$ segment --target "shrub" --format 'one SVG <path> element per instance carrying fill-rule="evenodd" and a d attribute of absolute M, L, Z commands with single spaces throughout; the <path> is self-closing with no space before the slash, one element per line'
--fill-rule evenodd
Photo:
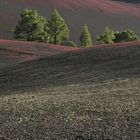
<path fill-rule="evenodd" d="M 105 32 L 101 35 L 97 37 L 97 41 L 99 41 L 101 43 L 105 43 L 109 44 L 114 43 L 124 42 L 131 41 L 139 40 L 139 36 L 133 31 L 129 29 L 125 31 L 120 32 L 118 31 L 114 31 L 111 29 L 107 27 L 106 26 Z"/>
<path fill-rule="evenodd" d="M 107 27 L 106 26 L 104 33 L 97 37 L 96 40 L 100 42 L 101 43 L 105 43 L 110 44 L 114 43 L 115 37 L 115 32 L 111 29 Z"/>
<path fill-rule="evenodd" d="M 123 42 L 132 41 L 139 40 L 139 37 L 134 31 L 130 30 L 125 30 L 127 31 L 117 32 L 115 34 L 115 38 L 114 42 Z"/>

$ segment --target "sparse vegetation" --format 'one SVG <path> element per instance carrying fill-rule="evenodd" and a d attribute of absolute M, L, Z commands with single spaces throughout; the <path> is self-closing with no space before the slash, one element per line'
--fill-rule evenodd
<path fill-rule="evenodd" d="M 45 17 L 40 16 L 36 10 L 26 9 L 21 13 L 21 19 L 15 29 L 15 38 L 26 39 L 24 40 L 31 41 L 35 41 L 46 42 L 56 44 L 62 44 L 62 45 L 66 44 L 66 46 L 72 45 L 72 46 L 76 47 L 77 45 L 73 41 L 69 41 L 69 29 L 64 19 L 55 8 L 52 14 L 49 22 Z M 139 36 L 133 31 L 128 29 L 128 30 L 120 32 L 114 30 L 107 27 L 106 26 L 104 33 L 99 36 L 97 36 L 96 40 L 100 43 L 112 44 L 113 43 L 123 42 L 139 40 Z M 91 47 L 93 43 L 92 42 L 92 37 L 91 33 L 90 33 L 87 25 L 86 24 L 83 28 L 83 29 L 80 36 L 80 46 L 83 47 Z"/>
<path fill-rule="evenodd" d="M 57 44 L 55 45 L 51 45 L 42 43 L 15 41 L 8 41 L 2 40 L 0 46 L 1 55 L 5 56 L 0 62 L 0 140 L 139 140 L 140 138 L 139 130 L 140 126 L 140 68 L 140 42 L 130 43 L 127 47 L 126 43 L 117 43 L 120 42 L 124 42 L 139 40 L 139 36 L 132 30 L 121 31 L 119 32 L 107 27 L 105 29 L 104 33 L 97 37 L 97 41 L 101 43 L 107 43 L 96 47 L 85 49 L 76 48 L 77 44 L 69 39 L 69 29 L 66 22 L 57 10 L 54 10 L 49 20 L 42 16 L 40 16 L 36 10 L 26 9 L 21 14 L 21 19 L 15 29 L 15 38 L 30 41 L 36 41 Z M 81 48 L 93 46 L 92 37 L 87 25 L 84 26 L 80 36 L 80 42 Z M 64 46 L 74 46 L 72 47 L 66 47 Z"/>

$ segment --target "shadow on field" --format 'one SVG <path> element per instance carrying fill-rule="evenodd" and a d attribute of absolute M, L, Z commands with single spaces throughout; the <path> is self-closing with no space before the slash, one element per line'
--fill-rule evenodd
<path fill-rule="evenodd" d="M 131 78 L 135 79 L 140 77 L 140 46 L 133 46 L 131 47 L 112 47 L 96 48 L 84 49 L 80 51 L 71 52 L 57 55 L 37 60 L 23 63 L 15 65 L 4 70 L 0 72 L 0 91 L 10 91 L 12 94 L 12 91 L 24 91 L 29 90 L 33 91 L 36 90 L 40 90 L 43 88 L 55 87 L 60 86 L 65 86 L 73 84 L 77 84 L 86 83 L 84 84 L 102 83 L 106 81 L 121 79 L 123 80 Z"/>

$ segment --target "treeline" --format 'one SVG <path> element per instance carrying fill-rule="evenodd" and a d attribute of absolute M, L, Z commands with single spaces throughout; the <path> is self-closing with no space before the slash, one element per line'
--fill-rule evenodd
<path fill-rule="evenodd" d="M 51 15 L 50 20 L 49 20 L 45 17 L 39 15 L 39 13 L 35 10 L 29 9 L 25 9 L 20 15 L 21 18 L 18 23 L 16 27 L 14 32 L 15 34 L 15 38 L 18 39 L 23 39 L 29 41 L 37 41 L 50 43 L 54 44 L 70 46 L 77 47 L 77 44 L 73 41 L 70 40 L 70 31 L 64 19 L 57 10 L 54 10 Z M 106 26 L 104 33 L 103 33 L 99 36 L 96 37 L 96 40 L 100 43 L 107 43 L 109 44 L 119 42 L 125 42 L 130 41 L 139 40 L 139 37 L 134 31 L 130 30 L 123 31 L 121 32 L 115 31 L 107 27 Z M 88 47 L 92 46 L 93 43 L 92 36 L 89 30 L 87 25 L 84 25 L 83 30 L 82 29 L 79 39 L 81 48 L 82 47 Z"/>
<path fill-rule="evenodd" d="M 120 31 L 114 31 L 114 30 L 107 27 L 106 26 L 104 33 L 99 36 L 97 36 L 96 40 L 97 38 L 97 42 L 98 41 L 101 43 L 105 43 L 109 44 L 114 43 L 124 42 L 133 41 L 139 40 L 139 36 L 133 31 L 129 29 L 124 31 L 118 32 Z"/>
<path fill-rule="evenodd" d="M 26 9 L 20 14 L 21 18 L 17 25 L 15 29 L 15 38 L 22 39 L 24 39 L 28 41 L 38 41 L 52 43 L 56 44 L 60 44 L 64 42 L 64 41 L 68 41 L 69 37 L 69 30 L 67 25 L 66 24 L 64 19 L 62 18 L 57 10 L 54 10 L 51 16 L 50 20 L 42 16 L 40 16 L 36 10 Z"/>

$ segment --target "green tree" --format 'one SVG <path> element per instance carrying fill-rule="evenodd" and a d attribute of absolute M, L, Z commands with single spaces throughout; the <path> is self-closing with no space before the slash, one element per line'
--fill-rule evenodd
<path fill-rule="evenodd" d="M 115 32 L 111 29 L 107 27 L 106 26 L 104 33 L 101 35 L 97 37 L 97 41 L 102 42 L 100 43 L 105 43 L 110 44 L 114 43 L 114 41 L 116 37 L 115 36 Z"/>
<path fill-rule="evenodd" d="M 84 25 L 83 29 L 80 36 L 80 43 L 82 47 L 88 47 L 92 46 L 92 40 L 91 33 L 90 33 L 87 25 Z"/>
<path fill-rule="evenodd" d="M 69 39 L 69 30 L 67 25 L 65 21 L 61 16 L 57 10 L 55 9 L 52 14 L 51 17 L 51 19 L 49 23 L 50 37 L 50 42 L 56 44 L 60 44 L 64 41 Z"/>
<path fill-rule="evenodd" d="M 24 40 L 32 41 L 37 40 L 44 41 L 48 41 L 49 39 L 48 28 L 48 24 L 46 18 L 43 17 L 39 15 L 37 11 L 36 10 L 26 9 L 21 13 L 21 19 L 18 23 L 18 24 L 15 29 L 15 38 L 26 39 Z"/>
<path fill-rule="evenodd" d="M 117 32 L 115 34 L 115 38 L 114 42 L 123 42 L 132 41 L 139 40 L 139 37 L 134 31 L 130 30 L 125 30 L 127 31 Z"/>

